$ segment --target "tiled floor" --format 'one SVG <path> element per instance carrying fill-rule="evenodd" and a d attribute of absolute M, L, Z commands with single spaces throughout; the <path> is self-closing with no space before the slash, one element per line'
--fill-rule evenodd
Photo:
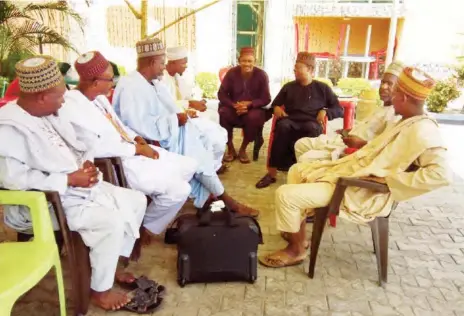
<path fill-rule="evenodd" d="M 385 289 L 378 286 L 376 266 L 369 229 L 339 220 L 336 229 L 330 228 L 326 230 L 321 246 L 315 279 L 310 280 L 306 274 L 308 262 L 296 267 L 275 270 L 259 267 L 259 277 L 255 285 L 243 283 L 190 285 L 182 289 L 176 285 L 176 249 L 159 242 L 145 249 L 141 261 L 131 266 L 134 272 L 147 275 L 167 285 L 168 291 L 163 307 L 154 315 L 171 316 L 230 316 L 273 315 L 277 316 L 294 315 L 418 315 L 464 315 L 464 214 L 462 206 L 464 202 L 464 184 L 458 179 L 452 186 L 403 204 L 392 215 L 390 224 L 389 281 Z M 245 166 L 235 162 L 228 173 L 222 177 L 228 192 L 262 211 L 260 221 L 264 232 L 265 244 L 260 247 L 260 255 L 285 245 L 274 227 L 273 192 L 284 180 L 284 174 L 280 175 L 279 182 L 271 188 L 256 191 L 254 184 L 264 172 L 265 153 L 258 162 Z M 16 304 L 13 316 L 47 316 L 58 315 L 56 288 L 54 278 L 50 275 Z M 462 150 L 462 142 L 457 133 L 463 136 L 464 127 L 453 127 L 444 130 L 448 142 L 453 146 L 451 151 L 453 166 L 458 166 L 464 157 Z M 123 312 L 104 312 L 92 307 L 87 315 L 130 315 Z M 5 236 L 5 229 L 0 227 L 0 238 Z"/>

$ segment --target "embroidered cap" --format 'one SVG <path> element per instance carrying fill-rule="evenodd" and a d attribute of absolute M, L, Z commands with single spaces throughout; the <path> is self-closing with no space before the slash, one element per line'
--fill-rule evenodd
<path fill-rule="evenodd" d="M 64 82 L 64 79 L 60 71 L 57 63 L 51 56 L 43 55 L 39 55 L 22 60 L 17 63 L 15 67 L 16 73 L 18 77 L 20 90 L 21 92 L 30 93 L 35 93 L 45 91 L 55 87 Z"/>
<path fill-rule="evenodd" d="M 149 39 L 142 40 L 137 42 L 136 45 L 138 59 L 139 58 L 163 55 L 166 53 L 165 47 L 163 43 L 160 39 L 156 38 L 147 38 Z"/>
<path fill-rule="evenodd" d="M 427 74 L 419 69 L 410 67 L 406 67 L 400 75 L 398 81 L 398 87 L 406 94 L 418 100 L 424 100 L 428 97 L 435 85 L 435 81 Z"/>
<path fill-rule="evenodd" d="M 402 62 L 398 61 L 393 61 L 386 69 L 384 73 L 393 75 L 397 77 L 399 77 L 405 66 Z"/>
<path fill-rule="evenodd" d="M 297 56 L 296 63 L 301 63 L 306 65 L 306 66 L 314 68 L 315 66 L 315 59 L 314 55 L 307 52 L 299 52 Z"/>
<path fill-rule="evenodd" d="M 250 55 L 254 56 L 255 55 L 255 51 L 253 47 L 242 47 L 240 51 L 240 56 Z"/>
<path fill-rule="evenodd" d="M 106 71 L 110 64 L 100 52 L 96 51 L 92 51 L 83 54 L 78 58 L 74 64 L 75 68 L 81 79 L 90 80 L 94 79 Z"/>

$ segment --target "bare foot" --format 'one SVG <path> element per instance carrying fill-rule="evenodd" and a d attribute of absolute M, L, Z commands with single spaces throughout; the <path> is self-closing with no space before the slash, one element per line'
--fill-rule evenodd
<path fill-rule="evenodd" d="M 100 292 L 92 291 L 91 296 L 91 300 L 93 304 L 105 310 L 119 310 L 128 303 L 132 300 L 124 293 L 116 291 L 112 289 L 104 292 Z"/>
<path fill-rule="evenodd" d="M 131 284 L 132 283 L 136 280 L 136 278 L 132 273 L 123 271 L 117 271 L 115 275 L 115 280 L 119 283 Z"/>
<path fill-rule="evenodd" d="M 289 237 L 290 237 L 288 232 L 283 232 L 282 231 L 281 236 L 284 240 L 288 242 L 289 241 Z M 310 242 L 308 241 L 304 241 L 302 245 L 304 249 L 308 249 L 310 245 Z"/>
<path fill-rule="evenodd" d="M 227 164 L 222 164 L 221 167 L 215 172 L 219 175 L 224 174 L 226 171 L 227 173 L 227 171 L 229 167 Z"/>
<path fill-rule="evenodd" d="M 235 160 L 237 158 L 237 154 L 234 148 L 228 148 L 227 152 L 226 153 L 223 158 L 223 161 L 227 163 L 227 162 L 231 162 Z"/>
<path fill-rule="evenodd" d="M 239 203 L 238 202 L 238 207 L 236 210 L 236 212 L 240 214 L 254 217 L 258 217 L 259 215 L 259 211 L 252 208 L 243 204 Z"/>

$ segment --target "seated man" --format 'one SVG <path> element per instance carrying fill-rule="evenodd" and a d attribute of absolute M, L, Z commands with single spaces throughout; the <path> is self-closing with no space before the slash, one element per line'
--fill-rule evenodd
<path fill-rule="evenodd" d="M 305 137 L 297 141 L 295 145 L 295 151 L 296 157 L 299 162 L 317 159 L 333 160 L 338 159 L 341 153 L 348 147 L 358 149 L 362 147 L 369 141 L 384 131 L 388 123 L 396 121 L 398 118 L 395 113 L 392 103 L 392 94 L 397 82 L 398 78 L 404 67 L 401 62 L 395 61 L 388 66 L 383 75 L 379 89 L 380 98 L 383 102 L 383 107 L 378 108 L 370 117 L 363 121 L 357 122 L 352 130 L 341 131 L 339 135 L 330 136 L 322 135 L 316 138 Z"/>
<path fill-rule="evenodd" d="M 75 67 L 80 78 L 76 90 L 68 91 L 65 95 L 65 103 L 58 113 L 73 124 L 79 140 L 92 149 L 96 158 L 121 157 L 129 186 L 150 196 L 152 200 L 146 212 L 144 220 L 144 228 L 154 234 L 161 234 L 183 206 L 191 191 L 189 183 L 195 172 L 197 164 L 193 159 L 170 152 L 158 147 L 148 145 L 143 138 L 122 123 L 115 113 L 106 96 L 112 88 L 114 75 L 112 66 L 100 52 L 89 52 L 79 57 L 75 63 Z M 148 243 L 150 238 L 142 238 Z"/>
<path fill-rule="evenodd" d="M 286 171 L 296 162 L 294 147 L 297 140 L 304 137 L 317 137 L 323 132 L 323 124 L 326 116 L 331 120 L 343 116 L 343 109 L 340 105 L 337 97 L 332 90 L 327 84 L 313 80 L 313 76 L 315 67 L 315 60 L 314 56 L 306 52 L 299 52 L 297 58 L 294 71 L 296 80 L 285 84 L 273 102 L 274 114 L 277 120 L 274 131 L 274 139 L 271 147 L 270 156 L 268 162 L 268 173 L 255 185 L 259 189 L 264 188 L 276 182 L 276 178 L 277 170 Z"/>
<path fill-rule="evenodd" d="M 190 182 L 192 189 L 191 196 L 195 198 L 194 205 L 198 208 L 202 208 L 210 197 L 222 199 L 228 208 L 239 213 L 257 216 L 258 212 L 237 202 L 225 192 L 224 188 L 216 173 L 221 162 L 215 159 L 210 135 L 203 132 L 194 124 L 192 119 L 184 112 L 180 110 L 163 84 L 156 80 L 162 74 L 165 67 L 165 50 L 162 42 L 156 38 L 137 42 L 138 62 L 138 69 L 127 76 L 120 79 L 114 93 L 113 102 L 117 113 L 123 122 L 143 137 L 152 141 L 158 141 L 162 147 L 171 152 L 184 155 L 195 159 L 199 164 L 194 177 Z"/>
<path fill-rule="evenodd" d="M 335 161 L 318 161 L 298 163 L 290 168 L 287 184 L 282 186 L 276 192 L 276 221 L 277 229 L 286 233 L 289 246 L 259 260 L 262 264 L 272 267 L 282 267 L 301 263 L 306 256 L 305 220 L 307 213 L 312 214 L 315 209 L 327 206 L 330 202 L 339 177 L 361 178 L 387 184 L 390 191 L 387 195 L 361 188 L 348 187 L 340 208 L 340 216 L 356 223 L 366 223 L 378 217 L 389 216 L 393 202 L 404 201 L 450 184 L 451 176 L 445 159 L 446 149 L 440 134 L 439 127 L 435 120 L 425 115 L 423 110 L 424 102 L 434 86 L 434 82 L 429 76 L 417 69 L 407 67 L 400 75 L 392 100 L 395 112 L 403 118 L 395 125 L 390 126 L 381 134 L 368 143 L 355 153 Z"/>
<path fill-rule="evenodd" d="M 98 306 L 107 310 L 120 309 L 130 301 L 127 294 L 111 290 L 115 279 L 122 283 L 133 281 L 133 277 L 121 271 L 116 272 L 119 256 L 127 257 L 131 254 L 135 241 L 139 236 L 139 231 L 146 208 L 146 198 L 142 193 L 114 186 L 100 180 L 101 175 L 92 162 L 92 158 L 84 144 L 76 139 L 72 126 L 56 114 L 64 101 L 63 96 L 66 90 L 63 78 L 54 60 L 48 56 L 37 56 L 20 61 L 16 65 L 16 72 L 19 78 L 20 92 L 19 99 L 9 103 L 0 109 L 0 139 L 9 141 L 0 141 L 0 185 L 8 189 L 17 190 L 51 190 L 59 192 L 70 230 L 78 232 L 90 250 L 92 300 Z M 32 228 L 30 215 L 26 208 L 13 206 L 7 208 L 4 221 L 13 228 L 26 233 Z"/>
<path fill-rule="evenodd" d="M 168 62 L 162 77 L 162 81 L 167 85 L 171 94 L 176 100 L 179 106 L 183 109 L 191 109 L 196 110 L 197 114 L 200 118 L 205 118 L 219 124 L 219 115 L 217 105 L 215 109 L 213 104 L 204 100 L 193 100 L 193 86 L 185 81 L 185 79 L 183 75 L 188 66 L 188 50 L 184 47 L 167 48 L 167 56 Z"/>
<path fill-rule="evenodd" d="M 255 61 L 254 49 L 249 47 L 241 48 L 239 59 L 239 65 L 229 70 L 225 76 L 218 92 L 220 123 L 227 131 L 228 137 L 227 144 L 228 150 L 224 158 L 224 162 L 231 162 L 237 158 L 237 154 L 233 142 L 233 131 L 234 127 L 238 127 L 243 128 L 244 136 L 242 143 L 239 150 L 238 156 L 240 163 L 250 163 L 246 150 L 249 143 L 259 141 L 257 148 L 259 150 L 263 143 L 262 134 L 263 127 L 265 123 L 271 116 L 271 111 L 264 108 L 270 103 L 271 99 L 269 88 L 269 80 L 267 75 L 264 70 L 254 66 Z"/>

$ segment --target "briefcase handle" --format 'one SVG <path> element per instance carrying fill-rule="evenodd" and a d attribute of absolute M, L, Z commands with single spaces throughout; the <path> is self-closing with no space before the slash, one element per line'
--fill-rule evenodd
<path fill-rule="evenodd" d="M 211 217 L 213 213 L 210 209 L 208 209 L 200 212 L 200 216 L 198 226 L 209 226 L 211 223 Z M 229 208 L 225 207 L 226 208 L 223 208 L 222 212 L 226 214 L 225 221 L 228 227 L 234 227 L 238 225 L 234 214 L 235 213 L 231 212 Z"/>

